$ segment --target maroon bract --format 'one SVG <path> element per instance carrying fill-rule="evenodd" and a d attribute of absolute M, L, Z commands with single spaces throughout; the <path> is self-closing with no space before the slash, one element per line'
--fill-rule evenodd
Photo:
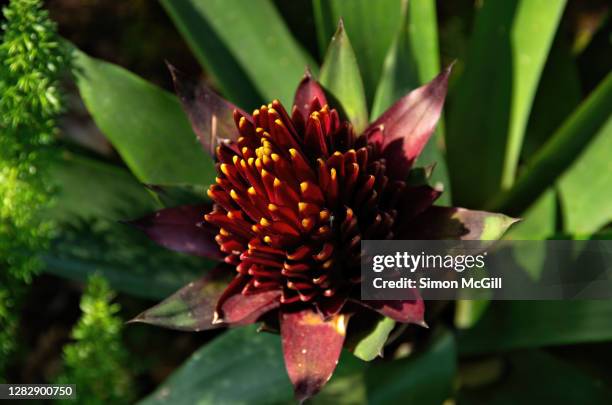
<path fill-rule="evenodd" d="M 248 115 L 205 88 L 188 85 L 174 74 L 178 93 L 205 151 L 215 150 L 218 177 L 207 193 L 215 207 L 181 207 L 166 210 L 135 223 L 152 238 L 168 248 L 214 258 L 223 257 L 217 269 L 203 280 L 192 283 L 162 303 L 139 316 L 135 320 L 178 329 L 197 330 L 254 322 L 273 311 L 277 312 L 286 366 L 298 398 L 302 400 L 316 394 L 330 378 L 338 361 L 350 317 L 359 311 L 376 311 L 397 321 L 424 325 L 424 303 L 416 291 L 412 300 L 389 302 L 360 302 L 360 241 L 366 239 L 438 239 L 459 238 L 480 239 L 485 229 L 485 220 L 497 219 L 502 233 L 514 221 L 502 215 L 452 208 L 432 207 L 441 192 L 426 185 L 407 182 L 414 162 L 431 136 L 442 111 L 450 68 L 431 82 L 405 96 L 360 134 L 329 104 L 324 91 L 308 71 L 298 87 L 291 114 L 276 100 Z M 182 314 L 173 313 L 174 308 L 181 308 Z M 216 237 L 210 238 L 212 225 Z"/>

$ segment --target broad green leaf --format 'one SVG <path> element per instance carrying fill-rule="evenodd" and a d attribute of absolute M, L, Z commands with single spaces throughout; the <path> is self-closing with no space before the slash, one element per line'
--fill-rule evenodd
<path fill-rule="evenodd" d="M 200 63 L 214 80 L 217 87 L 227 99 L 248 110 L 257 106 L 262 102 L 262 98 L 247 74 L 222 40 L 202 13 L 198 11 L 199 4 L 193 1 L 160 0 L 160 2 Z"/>
<path fill-rule="evenodd" d="M 554 42 L 537 91 L 525 136 L 522 153 L 522 159 L 528 159 L 535 154 L 540 147 L 553 135 L 556 129 L 560 127 L 563 122 L 579 105 L 582 98 L 582 89 L 578 69 L 570 49 L 565 30 L 560 29 Z"/>
<path fill-rule="evenodd" d="M 365 370 L 368 365 L 344 350 L 340 358 L 338 366 L 332 377 L 321 392 L 307 402 L 316 405 L 348 405 L 363 404 L 367 403 L 366 395 L 367 395 L 365 383 Z M 293 404 L 294 400 L 289 403 Z"/>
<path fill-rule="evenodd" d="M 407 27 L 408 15 L 403 20 L 401 25 L 387 54 L 384 63 L 381 76 L 377 87 L 370 117 L 372 121 L 379 117 L 383 113 L 396 101 L 406 94 L 425 83 L 419 74 L 419 67 L 415 57 L 415 53 L 408 28 Z"/>
<path fill-rule="evenodd" d="M 557 226 L 557 194 L 554 188 L 551 187 L 543 193 L 541 197 L 527 209 L 522 216 L 522 220 L 513 227 L 510 230 L 504 237 L 508 240 L 546 240 L 555 234 Z M 546 258 L 546 246 L 542 244 L 533 244 L 528 247 L 526 246 L 514 250 L 514 257 L 523 270 L 524 270 L 531 276 L 533 280 L 538 280 L 543 268 Z"/>
<path fill-rule="evenodd" d="M 612 302 L 608 301 L 497 301 L 492 303 L 483 317 L 473 328 L 466 330 L 459 334 L 458 345 L 460 353 L 467 354 L 477 354 L 510 350 L 522 348 L 604 341 L 612 339 Z"/>
<path fill-rule="evenodd" d="M 559 193 L 562 207 L 564 222 L 564 232 L 572 234 L 588 234 L 593 233 L 612 221 L 612 159 L 610 155 L 612 151 L 612 116 L 604 126 L 568 170 L 559 179 Z"/>
<path fill-rule="evenodd" d="M 157 208 L 147 190 L 126 170 L 107 164 L 76 156 L 68 155 L 54 166 L 51 173 L 57 183 L 61 184 L 56 202 L 47 214 L 58 222 L 60 231 L 49 248 L 42 256 L 45 263 L 45 271 L 60 276 L 84 282 L 94 273 L 100 273 L 109 281 L 114 289 L 128 294 L 151 299 L 164 298 L 191 281 L 202 276 L 210 264 L 202 259 L 180 255 L 157 246 L 140 233 L 118 222 L 118 220 L 134 218 L 153 211 Z"/>
<path fill-rule="evenodd" d="M 396 323 L 393 319 L 386 317 L 381 317 L 377 322 L 373 330 L 358 342 L 353 351 L 353 354 L 357 357 L 365 361 L 370 361 L 381 355 L 384 346 L 389 336 Z"/>
<path fill-rule="evenodd" d="M 340 22 L 327 51 L 321 70 L 319 81 L 341 107 L 346 116 L 352 123 L 358 134 L 366 128 L 368 121 L 367 109 L 363 86 L 359 70 L 355 56 L 342 22 Z"/>
<path fill-rule="evenodd" d="M 508 357 L 506 370 L 501 375 L 499 379 L 479 387 L 464 387 L 458 392 L 457 403 L 471 405 L 482 404 L 499 405 L 532 403 L 537 404 L 599 404 L 610 403 L 612 399 L 610 392 L 603 382 L 571 364 L 543 351 L 531 350 L 514 353 Z"/>
<path fill-rule="evenodd" d="M 205 66 L 215 74 L 220 83 L 226 83 L 227 89 L 231 81 L 232 89 L 238 85 L 238 79 L 246 75 L 257 90 L 267 101 L 278 99 L 287 105 L 291 104 L 295 89 L 307 66 L 316 72 L 316 66 L 313 60 L 301 47 L 294 38 L 271 1 L 267 0 L 250 1 L 238 0 L 184 0 L 180 2 L 164 0 L 165 5 Z M 244 73 L 233 80 L 230 73 L 237 70 L 233 63 L 228 62 L 232 57 Z M 222 62 L 214 59 L 221 49 Z M 223 73 L 226 65 L 232 70 Z M 257 107 L 244 105 L 248 109 Z M 247 101 L 240 99 L 240 103 Z"/>
<path fill-rule="evenodd" d="M 516 174 L 525 132 L 541 74 L 544 68 L 547 57 L 567 0 L 521 0 L 515 13 L 511 37 L 512 45 L 513 73 L 512 80 L 512 97 L 510 121 L 502 180 L 502 188 L 507 189 L 513 184 Z"/>
<path fill-rule="evenodd" d="M 394 40 L 386 54 L 371 113 L 371 121 L 377 118 L 397 100 L 412 90 L 430 81 L 439 73 L 440 69 L 435 2 L 431 0 L 409 2 L 408 11 L 405 15 L 399 28 L 395 33 Z"/>
<path fill-rule="evenodd" d="M 92 58 L 76 49 L 75 58 L 78 88 L 84 101 L 96 124 L 111 142 L 136 177 L 143 183 L 162 185 L 199 185 L 211 183 L 214 179 L 214 166 L 211 158 L 204 153 L 177 99 L 172 95 L 118 66 Z"/>
<path fill-rule="evenodd" d="M 489 209 L 496 211 L 501 210 L 514 214 L 519 213 L 532 203 L 549 185 L 555 182 L 558 178 L 571 164 L 593 138 L 610 130 L 609 124 L 610 116 L 610 105 L 612 105 L 612 72 L 604 80 L 555 133 L 540 149 L 526 165 L 513 188 L 491 202 Z"/>
<path fill-rule="evenodd" d="M 279 336 L 266 333 L 258 333 L 255 325 L 230 330 L 195 352 L 185 364 L 158 387 L 156 391 L 138 404 L 144 405 L 172 403 L 176 405 L 237 404 L 283 404 L 296 403 L 293 399 L 293 391 L 284 365 Z M 347 404 L 362 403 L 363 391 L 358 388 L 361 383 L 363 363 L 344 353 L 341 358 L 335 374 L 324 389 L 312 402 L 320 404 L 328 403 Z"/>
<path fill-rule="evenodd" d="M 554 234 L 556 230 L 556 201 L 554 189 L 549 189 L 544 192 L 540 198 L 527 209 L 521 217 L 521 221 L 511 228 L 511 230 L 506 234 L 505 239 L 512 240 L 541 240 L 546 239 Z"/>
<path fill-rule="evenodd" d="M 429 404 L 436 405 L 440 404 L 450 397 L 453 379 L 456 367 L 456 359 L 454 338 L 451 333 L 444 333 L 424 352 L 408 358 L 375 364 L 366 371 L 366 381 L 368 392 L 368 404 L 380 404 L 403 403 L 425 405 Z"/>
<path fill-rule="evenodd" d="M 491 301 L 482 299 L 483 300 L 457 300 L 456 304 L 454 322 L 455 326 L 460 329 L 466 329 L 474 326 L 485 312 Z"/>
<path fill-rule="evenodd" d="M 372 109 L 371 120 L 375 119 L 397 100 L 412 90 L 429 81 L 439 73 L 439 58 L 435 2 L 428 0 L 409 3 L 408 11 L 392 45 L 386 57 L 381 78 L 378 85 Z M 450 182 L 448 176 L 446 163 L 443 152 L 443 119 L 441 119 L 436 132 L 419 157 L 418 163 L 424 165 L 436 163 L 436 168 L 433 173 L 432 184 L 443 184 L 444 192 L 438 201 L 438 205 L 449 205 L 451 201 Z"/>
<path fill-rule="evenodd" d="M 114 221 L 124 220 L 149 213 L 157 208 L 154 200 L 145 187 L 130 173 L 125 169 L 95 160 L 71 154 L 65 154 L 62 158 L 55 163 L 51 170 L 51 175 L 55 183 L 60 185 L 57 200 L 49 213 L 53 219 L 63 224 L 77 224 L 84 219 L 100 219 Z"/>
<path fill-rule="evenodd" d="M 128 234 L 125 226 L 104 221 L 88 222 L 83 221 L 81 225 L 64 228 L 61 233 L 42 256 L 46 273 L 85 283 L 92 274 L 100 274 L 109 282 L 114 290 L 137 297 L 153 300 L 163 299 L 190 282 L 206 273 L 214 264 L 197 258 L 181 255 L 164 249 L 148 241 L 141 235 Z"/>
<path fill-rule="evenodd" d="M 156 390 L 152 395 L 140 402 L 141 405 L 162 404 L 186 405 L 225 404 L 265 404 L 285 402 L 293 397 L 292 389 L 283 364 L 279 337 L 268 333 L 257 333 L 255 326 L 230 330 L 193 354 L 187 362 Z"/>
<path fill-rule="evenodd" d="M 476 17 L 474 33 L 471 39 L 466 68 L 451 98 L 452 108 L 448 117 L 447 143 L 449 164 L 454 193 L 454 200 L 461 205 L 473 207 L 481 206 L 503 187 L 510 186 L 514 178 L 525 129 L 539 80 L 565 1 L 522 0 L 518 1 L 486 1 Z"/>
<path fill-rule="evenodd" d="M 381 72 L 384 58 L 401 24 L 402 16 L 405 12 L 404 0 L 353 0 L 349 1 L 341 0 L 313 0 L 313 5 L 318 36 L 321 53 L 325 52 L 338 21 L 343 19 L 360 68 L 367 100 L 372 101 Z M 377 33 L 372 35 L 373 28 Z"/>
<path fill-rule="evenodd" d="M 436 3 L 434 0 L 421 0 L 419 1 L 408 1 L 408 18 L 407 25 L 409 34 L 409 38 L 417 67 L 418 74 L 421 84 L 425 83 L 433 79 L 440 72 L 440 65 Z"/>

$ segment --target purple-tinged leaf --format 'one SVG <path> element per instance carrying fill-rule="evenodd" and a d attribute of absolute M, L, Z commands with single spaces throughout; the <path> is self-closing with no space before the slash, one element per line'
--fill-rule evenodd
<path fill-rule="evenodd" d="M 336 315 L 325 321 L 319 314 L 310 309 L 305 309 L 299 312 L 280 312 L 280 319 L 281 337 L 285 363 L 289 377 L 293 384 L 296 397 L 300 403 L 318 393 L 330 378 L 338 362 L 346 334 L 347 316 L 342 314 Z"/>
<path fill-rule="evenodd" d="M 385 316 L 402 323 L 411 323 L 426 327 L 424 319 L 425 305 L 417 291 L 415 300 L 372 301 L 363 301 L 362 303 Z"/>
<path fill-rule="evenodd" d="M 451 239 L 474 240 L 496 240 L 501 238 L 508 228 L 519 220 L 502 214 L 470 210 L 462 208 L 438 207 L 431 207 L 405 226 L 403 233 L 399 235 L 401 239 L 422 240 Z"/>
<path fill-rule="evenodd" d="M 436 189 L 426 185 L 420 185 L 422 186 L 409 187 L 404 190 L 400 199 L 400 203 L 402 207 L 401 217 L 399 219 L 398 227 L 402 230 L 402 226 L 416 217 L 432 206 L 442 193 L 442 190 Z"/>
<path fill-rule="evenodd" d="M 169 249 L 189 254 L 215 259 L 221 259 L 221 253 L 214 238 L 217 232 L 216 228 L 204 221 L 204 215 L 211 210 L 209 205 L 186 205 L 172 208 L 166 208 L 137 220 L 125 222 L 141 230 L 152 240 Z"/>
<path fill-rule="evenodd" d="M 383 154 L 387 160 L 387 169 L 394 178 L 404 179 L 407 175 L 410 168 L 423 149 L 434 132 L 437 123 L 441 115 L 447 91 L 448 81 L 452 66 L 451 65 L 429 83 L 414 90 L 399 100 L 379 117 L 375 122 L 371 124 L 365 132 L 372 142 L 381 142 L 383 149 Z"/>
<path fill-rule="evenodd" d="M 162 302 L 142 313 L 129 322 L 144 323 L 184 331 L 200 331 L 225 326 L 225 323 L 213 323 L 214 313 L 217 301 L 234 275 L 234 271 L 227 265 L 221 264 L 210 272 L 204 277 L 187 285 Z"/>
<path fill-rule="evenodd" d="M 247 295 L 241 294 L 234 294 L 227 298 L 222 305 L 218 315 L 221 321 L 228 324 L 235 324 L 244 325 L 256 322 L 259 317 L 272 310 L 280 307 L 280 290 L 276 290 Z"/>
<path fill-rule="evenodd" d="M 309 69 L 307 69 L 302 80 L 299 84 L 294 97 L 294 104 L 302 116 L 305 122 L 306 122 L 310 113 L 310 109 L 313 99 L 317 98 L 320 105 L 322 106 L 327 104 L 327 99 L 323 89 L 313 77 Z"/>
<path fill-rule="evenodd" d="M 204 150 L 215 158 L 215 149 L 221 142 L 235 140 L 239 137 L 234 118 L 234 109 L 249 120 L 251 116 L 218 95 L 205 85 L 194 81 L 187 78 L 171 65 L 167 64 L 172 75 L 176 92 L 189 119 L 193 129 Z"/>

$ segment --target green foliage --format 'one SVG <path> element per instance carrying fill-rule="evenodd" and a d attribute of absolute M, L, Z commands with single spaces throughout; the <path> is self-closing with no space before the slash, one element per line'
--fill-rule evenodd
<path fill-rule="evenodd" d="M 49 232 L 48 224 L 40 225 L 36 216 L 40 208 L 49 202 L 51 192 L 44 174 L 54 152 L 50 147 L 56 128 L 56 119 L 62 108 L 59 78 L 68 63 L 67 54 L 57 35 L 55 26 L 43 9 L 39 0 L 13 0 L 4 10 L 6 21 L 2 28 L 4 33 L 0 47 L 0 94 L 0 127 L 2 131 L 0 138 L 0 236 L 2 240 L 0 256 L 5 258 L 13 276 L 27 280 L 36 266 L 35 260 L 29 252 L 41 246 L 41 241 Z"/>
<path fill-rule="evenodd" d="M 55 153 L 50 146 L 56 129 L 56 119 L 62 108 L 62 100 L 59 84 L 60 76 L 70 62 L 57 34 L 55 25 L 48 17 L 39 0 L 12 0 L 4 10 L 5 22 L 2 26 L 3 36 L 0 45 L 0 135 L 0 287 L 0 331 L 0 369 L 12 347 L 12 333 L 17 323 L 15 315 L 21 282 L 29 282 L 41 263 L 36 253 L 48 243 L 52 227 L 51 222 L 39 218 L 38 213 L 51 201 L 52 193 L 47 176 L 47 169 Z"/>
<path fill-rule="evenodd" d="M 536 0 L 460 2 L 470 6 L 452 6 L 431 0 L 366 2 L 312 0 L 314 15 L 302 15 L 305 28 L 312 24 L 324 52 L 341 15 L 348 31 L 337 34 L 318 77 L 360 128 L 366 125 L 368 109 L 374 118 L 403 94 L 431 79 L 439 70 L 441 55 L 445 65 L 459 57 L 451 82 L 447 119 L 419 161 L 419 165 L 438 161 L 434 179 L 447 185 L 447 170 L 453 180 L 453 203 L 514 214 L 525 219 L 508 237 L 516 239 L 545 239 L 560 231 L 586 237 L 610 224 L 610 175 L 609 164 L 611 76 L 601 82 L 588 98 L 579 85 L 585 73 L 576 71 L 576 56 L 554 45 L 564 34 L 566 0 Z M 175 264 L 169 252 L 151 254 L 150 248 L 110 222 L 150 206 L 137 182 L 200 186 L 210 180 L 213 173 L 174 97 L 123 69 L 78 53 L 79 87 L 87 108 L 135 176 L 94 165 L 66 166 L 58 178 L 68 193 L 56 213 L 65 229 L 44 257 L 52 273 L 80 280 L 96 270 L 102 272 L 116 288 L 133 295 L 160 297 L 200 270 L 198 262 Z M 454 325 L 461 329 L 456 336 L 439 332 L 449 320 L 447 307 L 428 305 L 433 332 L 418 331 L 414 355 L 394 360 L 393 344 L 386 348 L 387 359 L 375 359 L 366 374 L 362 362 L 354 366 L 360 372 L 343 374 L 348 359 L 341 360 L 337 373 L 314 403 L 364 403 L 366 394 L 371 403 L 407 402 L 439 403 L 452 396 L 467 403 L 483 398 L 523 400 L 523 392 L 550 389 L 558 403 L 570 396 L 557 388 L 576 378 L 579 396 L 602 404 L 594 378 L 563 367 L 556 353 L 538 353 L 531 348 L 612 341 L 611 306 L 606 302 L 505 302 L 459 301 Z M 289 101 L 305 65 L 314 62 L 293 35 L 299 29 L 287 25 L 272 1 L 160 0 L 216 87 L 227 97 L 249 110 L 263 98 Z M 277 337 L 248 328 L 230 331 L 198 351 L 144 403 L 264 403 L 292 400 Z M 41 154 L 53 135 L 54 99 L 56 89 L 37 94 L 37 82 L 22 72 L 3 80 L 2 126 L 11 129 L 0 154 L 9 169 L 0 171 L 4 185 L 0 213 L 10 215 L 11 249 L 31 261 L 29 241 L 42 240 L 26 225 L 50 196 L 44 181 L 36 182 L 47 158 Z M 91 303 L 74 334 L 77 342 L 66 349 L 67 372 L 85 400 L 116 403 L 120 395 L 102 398 L 99 392 L 107 386 L 126 390 L 125 353 L 118 345 L 121 325 L 116 321 L 116 309 L 98 287 L 102 310 Z M 497 356 L 509 350 L 518 355 L 507 372 L 490 378 L 500 378 L 490 392 L 472 392 L 462 369 L 476 356 Z M 385 318 L 354 350 L 359 357 L 370 360 L 376 358 L 394 325 Z M 2 333 L 15 327 L 5 292 L 0 292 L 0 321 L 7 324 Z M 29 85 L 29 93 L 17 103 L 14 89 L 24 88 L 14 77 Z M 42 52 L 25 47 L 28 58 L 41 57 Z M 22 113 L 21 105 L 37 106 L 31 116 Z M 13 1 L 12 7 L 31 5 L 38 1 Z M 9 346 L 13 340 L 0 337 L 0 348 Z M 107 216 L 115 205 L 124 215 Z M 46 116 L 39 114 L 44 104 L 53 114 Z M 470 52 L 452 50 L 463 43 Z M 19 68 L 34 69 L 39 64 L 33 62 Z M 405 334 L 396 341 L 403 351 Z M 22 123 L 37 123 L 36 131 Z M 25 44 L 30 37 L 14 36 Z M 439 14 L 442 32 L 437 31 Z"/>
<path fill-rule="evenodd" d="M 127 366 L 128 362 L 128 353 L 121 342 L 122 320 L 117 314 L 121 306 L 112 302 L 114 295 L 107 283 L 101 276 L 95 275 L 90 278 L 87 288 L 82 297 L 80 306 L 83 314 L 72 332 L 72 338 L 76 341 L 64 346 L 64 355 L 65 369 L 62 375 L 58 378 L 57 382 L 65 384 L 76 384 L 80 403 L 89 404 L 128 404 L 133 398 L 132 378 Z"/>

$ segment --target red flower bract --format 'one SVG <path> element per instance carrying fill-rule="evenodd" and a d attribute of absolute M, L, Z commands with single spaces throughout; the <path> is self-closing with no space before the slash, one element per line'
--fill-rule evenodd
<path fill-rule="evenodd" d="M 207 194 L 216 203 L 215 210 L 205 216 L 207 221 L 219 227 L 219 233 L 216 238 L 228 264 L 236 266 L 237 284 L 242 294 L 248 295 L 279 289 L 281 306 L 309 302 L 326 318 L 339 312 L 355 285 L 360 282 L 360 239 L 391 239 L 394 235 L 400 197 L 406 186 L 404 181 L 386 177 L 385 159 L 381 157 L 379 144 L 368 144 L 367 137 L 357 137 L 348 121 L 342 121 L 336 111 L 315 96 L 303 114 L 296 106 L 290 117 L 278 100 L 255 111 L 251 119 L 236 111 L 235 118 L 240 135 L 236 142 L 224 143 L 217 147 L 218 171 L 219 175 Z M 219 311 L 222 318 L 223 301 L 219 301 Z"/>
<path fill-rule="evenodd" d="M 424 182 L 408 182 L 413 164 L 433 132 L 444 102 L 450 68 L 431 82 L 402 98 L 361 134 L 330 105 L 323 90 L 308 72 L 298 87 L 290 115 L 277 100 L 250 115 L 227 102 L 205 87 L 190 84 L 172 69 L 179 96 L 205 151 L 213 153 L 217 161 L 217 179 L 207 192 L 214 206 L 186 206 L 166 209 L 133 223 L 165 247 L 224 261 L 202 279 L 190 284 L 157 306 L 140 315 L 134 320 L 184 330 L 202 330 L 224 325 L 241 325 L 254 322 L 273 311 L 277 313 L 287 371 L 300 400 L 317 393 L 331 376 L 339 358 L 350 316 L 362 311 L 376 311 L 397 321 L 424 325 L 424 304 L 416 291 L 407 292 L 411 298 L 404 301 L 360 302 L 360 242 L 364 239 L 480 239 L 485 233 L 485 222 L 495 219 L 501 233 L 514 221 L 499 214 L 432 206 L 441 191 L 430 187 Z M 488 230 L 487 237 L 499 237 Z"/>

